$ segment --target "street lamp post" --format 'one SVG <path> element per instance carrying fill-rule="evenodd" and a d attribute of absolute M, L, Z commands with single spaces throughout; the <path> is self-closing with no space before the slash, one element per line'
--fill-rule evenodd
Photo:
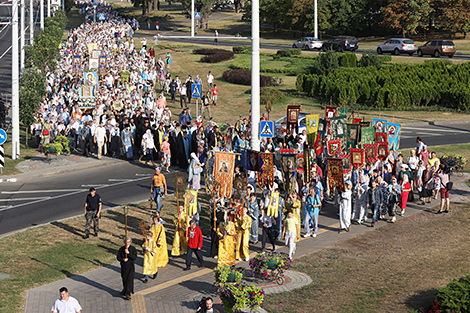
<path fill-rule="evenodd" d="M 252 3 L 252 68 L 251 77 L 252 81 L 251 86 L 251 148 L 256 151 L 260 151 L 259 129 L 260 113 L 260 63 L 259 20 L 259 0 L 253 0 Z"/>
<path fill-rule="evenodd" d="M 12 125 L 12 159 L 15 160 L 19 158 L 20 154 L 20 149 L 19 122 L 19 52 L 18 29 L 18 8 L 19 10 L 18 0 L 12 0 L 12 19 L 11 23 L 12 27 Z"/>
<path fill-rule="evenodd" d="M 315 0 L 314 3 L 314 37 L 317 38 L 318 38 L 318 21 L 317 4 L 317 0 Z"/>

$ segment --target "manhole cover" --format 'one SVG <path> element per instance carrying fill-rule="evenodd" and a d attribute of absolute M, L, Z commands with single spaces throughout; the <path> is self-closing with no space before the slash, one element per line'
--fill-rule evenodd
<path fill-rule="evenodd" d="M 10 275 L 6 274 L 0 274 L 0 279 L 6 279 L 12 277 Z"/>

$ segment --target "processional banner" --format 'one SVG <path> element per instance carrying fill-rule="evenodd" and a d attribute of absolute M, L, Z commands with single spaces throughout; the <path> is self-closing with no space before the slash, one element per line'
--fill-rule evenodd
<path fill-rule="evenodd" d="M 335 186 L 337 187 L 339 191 L 344 189 L 343 163 L 343 160 L 339 158 L 327 158 L 328 174 L 328 182 L 329 184 L 330 192 L 333 192 Z"/>
<path fill-rule="evenodd" d="M 378 159 L 378 144 L 364 144 L 365 154 L 367 162 L 372 163 L 376 162 Z"/>
<path fill-rule="evenodd" d="M 219 193 L 219 197 L 224 197 L 231 198 L 233 177 L 235 158 L 236 155 L 233 153 L 215 151 L 214 177 L 215 181 L 220 184 Z"/>
<path fill-rule="evenodd" d="M 384 119 L 373 118 L 372 121 L 372 126 L 373 126 L 376 128 L 376 132 L 385 132 L 387 121 L 388 120 Z"/>
<path fill-rule="evenodd" d="M 295 190 L 296 184 L 295 186 L 296 178 L 296 154 L 281 154 L 281 160 L 282 168 L 285 184 L 285 190 L 290 193 L 294 190 Z"/>
<path fill-rule="evenodd" d="M 272 187 L 274 182 L 273 156 L 275 156 L 271 153 L 259 153 L 260 163 L 260 172 L 258 176 L 258 182 L 262 188 L 265 185 Z"/>
<path fill-rule="evenodd" d="M 395 123 L 387 123 L 386 126 L 387 137 L 388 143 L 388 148 L 393 150 L 396 151 L 399 149 L 400 141 L 400 132 L 401 124 Z"/>

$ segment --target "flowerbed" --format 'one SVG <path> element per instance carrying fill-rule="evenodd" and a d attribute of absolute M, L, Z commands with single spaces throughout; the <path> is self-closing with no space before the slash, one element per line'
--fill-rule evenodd
<path fill-rule="evenodd" d="M 274 275 L 274 270 L 279 275 L 283 276 L 283 273 L 291 267 L 291 260 L 286 253 L 276 252 L 265 252 L 263 253 L 258 253 L 254 258 L 250 259 L 250 269 L 249 274 L 257 276 L 261 276 L 266 279 L 271 279 Z"/>

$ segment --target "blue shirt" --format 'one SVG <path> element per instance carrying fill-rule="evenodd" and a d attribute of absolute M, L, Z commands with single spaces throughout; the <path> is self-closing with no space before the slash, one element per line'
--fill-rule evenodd
<path fill-rule="evenodd" d="M 308 195 L 306 199 L 306 214 L 311 215 L 318 215 L 319 213 L 320 207 L 315 207 L 313 206 L 317 205 L 321 203 L 319 196 L 317 195 L 314 196 Z"/>

